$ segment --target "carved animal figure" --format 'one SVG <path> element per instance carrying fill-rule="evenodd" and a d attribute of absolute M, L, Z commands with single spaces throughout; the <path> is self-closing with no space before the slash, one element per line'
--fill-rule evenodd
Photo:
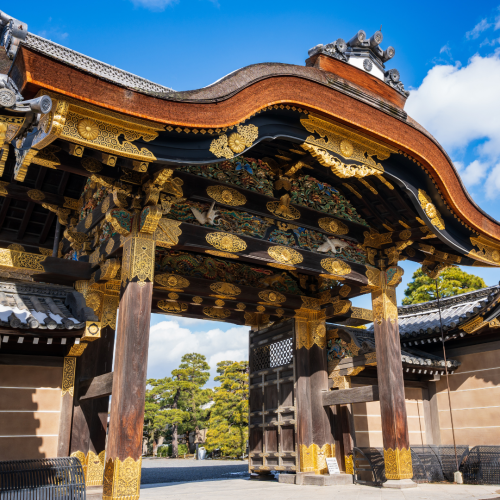
<path fill-rule="evenodd" d="M 333 253 L 337 253 L 337 248 L 341 249 L 344 248 L 348 248 L 349 246 L 347 243 L 339 239 L 334 238 L 332 239 L 325 237 L 325 242 L 317 248 L 317 251 L 320 252 L 325 253 L 331 250 Z"/>
<path fill-rule="evenodd" d="M 192 211 L 195 217 L 202 225 L 207 224 L 214 225 L 215 221 L 215 219 L 218 215 L 218 211 L 214 210 L 214 208 L 215 202 L 213 202 L 210 208 L 207 212 L 202 213 L 198 210 L 195 208 L 191 207 L 191 211 Z"/>
<path fill-rule="evenodd" d="M 272 275 L 261 279 L 260 282 L 266 285 L 266 287 L 271 287 L 276 283 L 286 284 L 285 283 L 285 278 L 286 274 L 282 273 L 281 275 Z"/>

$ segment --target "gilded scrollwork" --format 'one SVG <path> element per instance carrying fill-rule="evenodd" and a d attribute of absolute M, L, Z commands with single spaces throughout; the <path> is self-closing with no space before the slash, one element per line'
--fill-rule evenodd
<path fill-rule="evenodd" d="M 104 474 L 103 489 L 103 500 L 138 500 L 140 492 L 140 485 L 142 458 L 140 458 L 136 461 L 129 457 L 122 461 L 117 458 L 113 459 L 109 458 L 106 463 Z"/>
<path fill-rule="evenodd" d="M 321 446 L 314 444 L 307 446 L 305 444 L 301 444 L 299 449 L 300 457 L 300 472 L 313 472 L 317 474 L 328 474 L 328 468 L 326 459 L 329 458 L 335 457 L 335 444 L 325 444 Z"/>
<path fill-rule="evenodd" d="M 203 310 L 203 314 L 213 319 L 224 319 L 230 316 L 231 312 L 229 309 L 226 309 L 218 307 L 204 307 Z"/>
<path fill-rule="evenodd" d="M 74 395 L 74 384 L 76 364 L 76 358 L 68 356 L 64 358 L 63 368 L 62 387 L 61 397 L 68 393 L 72 396 Z"/>
<path fill-rule="evenodd" d="M 280 304 L 286 301 L 286 297 L 282 294 L 278 292 L 269 290 L 265 290 L 258 293 L 259 298 L 260 298 L 267 303 L 269 303 Z"/>
<path fill-rule="evenodd" d="M 232 133 L 229 137 L 225 134 L 222 135 L 212 141 L 210 146 L 209 151 L 219 158 L 231 159 L 236 155 L 244 151 L 244 149 L 252 146 L 258 136 L 258 128 L 254 125 L 251 124 L 247 125 L 237 125 L 237 132 Z"/>
<path fill-rule="evenodd" d="M 475 236 L 470 238 L 471 244 L 478 247 L 479 250 L 474 249 L 469 252 L 468 257 L 492 264 L 496 266 L 500 266 L 500 245 L 493 241 L 483 236 Z"/>
<path fill-rule="evenodd" d="M 210 287 L 211 291 L 212 291 L 218 295 L 225 296 L 235 297 L 241 293 L 241 289 L 235 285 L 229 283 L 221 282 L 211 283 Z"/>
<path fill-rule="evenodd" d="M 246 204 L 247 198 L 243 194 L 236 190 L 232 188 L 220 185 L 216 185 L 214 186 L 209 186 L 207 189 L 207 193 L 211 198 L 219 203 L 225 204 L 231 206 L 241 206 Z"/>
<path fill-rule="evenodd" d="M 160 274 L 155 276 L 155 282 L 159 284 L 167 289 L 171 291 L 183 291 L 183 289 L 189 286 L 190 282 L 185 278 L 181 276 L 173 274 Z"/>
<path fill-rule="evenodd" d="M 141 237 L 130 236 L 125 242 L 123 247 L 122 274 L 122 283 L 124 284 L 133 280 L 136 280 L 140 286 L 144 286 L 146 281 L 153 282 L 155 261 L 155 244 L 154 240 Z"/>
<path fill-rule="evenodd" d="M 230 233 L 217 232 L 206 234 L 206 241 L 211 245 L 217 249 L 221 251 L 228 252 L 240 252 L 244 251 L 248 247 L 244 240 Z"/>
<path fill-rule="evenodd" d="M 413 475 L 412 460 L 410 448 L 393 449 L 389 448 L 388 450 L 384 449 L 384 453 L 385 475 L 388 480 L 412 479 Z"/>
<path fill-rule="evenodd" d="M 83 343 L 77 344 L 73 344 L 69 350 L 67 356 L 78 357 L 82 355 L 84 351 L 88 344 L 84 342 Z"/>
<path fill-rule="evenodd" d="M 301 217 L 299 210 L 292 206 L 290 202 L 290 197 L 287 193 L 281 197 L 279 201 L 275 201 L 269 202 L 266 205 L 267 210 L 274 215 L 283 219 L 288 220 L 295 220 Z"/>
<path fill-rule="evenodd" d="M 46 259 L 47 255 L 39 255 L 26 252 L 7 249 L 0 249 L 0 266 L 11 267 L 25 269 L 31 269 L 44 272 L 44 269 L 41 263 Z"/>
<path fill-rule="evenodd" d="M 326 349 L 326 331 L 325 320 L 326 316 L 324 310 L 319 310 L 319 306 L 316 303 L 318 310 L 314 310 L 310 308 L 303 308 L 295 311 L 295 324 L 296 348 L 299 349 L 303 347 L 309 350 L 314 345 L 316 345 L 322 349 Z M 311 304 L 305 304 L 304 307 L 306 307 Z"/>
<path fill-rule="evenodd" d="M 166 248 L 170 248 L 178 244 L 180 235 L 182 234 L 182 230 L 180 228 L 181 222 L 165 218 L 163 218 L 158 221 L 158 226 L 154 234 L 156 245 L 162 247 Z"/>
<path fill-rule="evenodd" d="M 279 263 L 288 266 L 292 266 L 300 263 L 303 261 L 303 257 L 300 253 L 293 249 L 288 247 L 275 245 L 268 248 L 268 255 Z"/>
<path fill-rule="evenodd" d="M 104 295 L 103 300 L 102 311 L 101 328 L 109 327 L 114 330 L 116 330 L 117 312 L 119 304 L 119 297 L 111 295 Z"/>
<path fill-rule="evenodd" d="M 423 210 L 434 226 L 441 230 L 445 230 L 445 223 L 436 207 L 433 203 L 429 195 L 423 190 L 419 188 L 418 194 L 418 198 L 421 206 Z"/>
<path fill-rule="evenodd" d="M 320 228 L 324 230 L 333 234 L 339 235 L 343 235 L 348 234 L 349 230 L 348 226 L 341 222 L 337 220 L 330 218 L 325 217 L 318 220 L 318 224 Z"/>
<path fill-rule="evenodd" d="M 158 307 L 164 311 L 171 314 L 178 314 L 187 311 L 189 307 L 187 303 L 180 303 L 176 301 L 164 300 L 159 300 L 158 303 Z"/>
<path fill-rule="evenodd" d="M 352 270 L 350 266 L 345 262 L 341 260 L 333 258 L 327 258 L 321 260 L 320 265 L 324 269 L 329 273 L 333 275 L 342 276 L 349 274 Z"/>

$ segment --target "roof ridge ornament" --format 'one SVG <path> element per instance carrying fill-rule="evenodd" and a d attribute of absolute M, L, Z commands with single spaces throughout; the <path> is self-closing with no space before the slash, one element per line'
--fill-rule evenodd
<path fill-rule="evenodd" d="M 384 50 L 380 47 L 383 37 L 381 30 L 377 31 L 368 39 L 365 30 L 359 30 L 347 43 L 341 38 L 327 45 L 319 44 L 309 50 L 308 53 L 310 58 L 322 54 L 335 59 L 345 62 L 362 70 L 383 81 L 392 88 L 406 98 L 410 93 L 404 89 L 404 85 L 400 80 L 400 75 L 397 69 L 385 70 L 385 63 L 395 56 L 395 50 L 391 45 Z"/>

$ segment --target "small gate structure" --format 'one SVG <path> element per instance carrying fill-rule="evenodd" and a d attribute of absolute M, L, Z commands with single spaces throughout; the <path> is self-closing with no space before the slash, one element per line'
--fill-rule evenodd
<path fill-rule="evenodd" d="M 80 461 L 74 457 L 54 458 L 10 461 L 0 462 L 0 500 L 86 500 L 85 475 Z"/>

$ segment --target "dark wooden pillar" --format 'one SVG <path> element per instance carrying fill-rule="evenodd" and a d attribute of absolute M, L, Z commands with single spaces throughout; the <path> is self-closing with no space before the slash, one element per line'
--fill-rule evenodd
<path fill-rule="evenodd" d="M 102 485 L 103 480 L 109 396 L 99 398 L 80 401 L 79 385 L 84 381 L 112 371 L 113 352 L 115 332 L 113 327 L 107 326 L 101 330 L 101 338 L 89 343 L 77 362 L 72 431 L 70 451 L 71 455 L 76 456 L 82 461 L 86 471 L 86 486 L 95 486 Z"/>
<path fill-rule="evenodd" d="M 413 475 L 405 401 L 403 371 L 402 367 L 399 328 L 395 286 L 400 282 L 403 271 L 400 267 L 394 267 L 378 272 L 377 287 L 372 293 L 376 350 L 378 382 L 381 411 L 384 456 L 386 476 L 388 480 L 396 480 L 411 479 Z"/>
<path fill-rule="evenodd" d="M 69 457 L 71 434 L 73 411 L 74 386 L 76 363 L 76 357 L 64 357 L 62 384 L 62 397 L 59 427 L 57 457 Z"/>
<path fill-rule="evenodd" d="M 322 392 L 328 390 L 325 313 L 318 309 L 308 309 L 304 308 L 296 311 L 295 324 L 296 388 L 297 406 L 297 436 L 300 461 L 300 473 L 328 474 L 326 458 L 336 456 L 331 427 L 331 412 L 329 408 L 322 405 Z"/>
<path fill-rule="evenodd" d="M 117 330 L 110 421 L 103 488 L 103 500 L 119 499 L 137 500 L 139 496 L 143 434 L 143 427 L 148 349 L 153 286 L 154 258 L 155 245 L 153 238 L 129 236 L 124 244 L 124 250 L 122 274 L 122 283 Z"/>
<path fill-rule="evenodd" d="M 340 469 L 349 474 L 353 474 L 353 459 L 352 455 L 354 446 L 352 434 L 351 423 L 350 407 L 346 405 L 337 405 L 337 414 L 339 415 L 340 425 L 342 436 L 342 443 L 343 451 L 341 459 L 342 463 Z"/>

